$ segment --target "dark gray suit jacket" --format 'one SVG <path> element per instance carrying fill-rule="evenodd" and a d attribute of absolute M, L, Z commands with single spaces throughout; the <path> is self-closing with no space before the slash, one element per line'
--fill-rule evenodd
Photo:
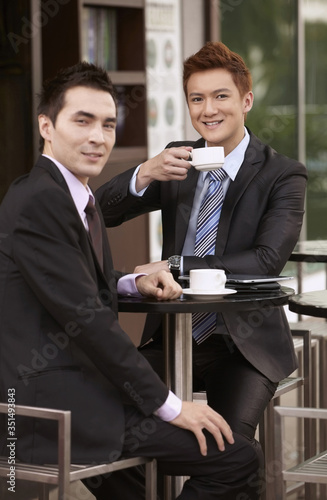
<path fill-rule="evenodd" d="M 234 181 L 230 183 L 224 202 L 218 228 L 215 255 L 203 257 L 184 256 L 184 274 L 194 268 L 212 267 L 224 269 L 227 273 L 265 275 L 278 275 L 284 267 L 298 239 L 302 223 L 307 172 L 303 165 L 278 153 L 263 143 L 250 132 L 250 142 L 242 165 Z M 128 188 L 134 169 L 124 172 L 100 188 L 96 193 L 107 226 L 114 226 L 143 213 L 162 209 L 163 245 L 162 258 L 167 259 L 170 255 L 181 254 L 192 208 L 199 172 L 191 168 L 185 181 L 152 182 L 143 196 L 138 198 L 131 195 Z M 239 312 L 222 314 L 225 325 L 236 345 L 248 361 L 271 380 L 277 382 L 292 372 L 297 366 L 289 327 L 283 308 L 272 308 L 268 301 L 266 307 L 259 312 Z M 142 341 L 146 341 L 156 334 L 158 318 L 148 317 Z M 204 147 L 204 139 L 195 142 L 173 142 L 166 147 L 186 145 Z"/>
<path fill-rule="evenodd" d="M 116 282 L 120 275 L 113 271 L 110 251 L 103 222 L 104 258 L 104 273 L 100 269 L 87 233 L 74 204 L 66 183 L 57 167 L 47 158 L 41 156 L 30 174 L 19 179 L 13 184 L 0 207 L 0 389 L 1 401 L 7 402 L 8 389 L 15 388 L 16 404 L 72 410 L 72 461 L 77 462 L 100 462 L 117 459 L 120 455 L 125 431 L 123 403 L 134 404 L 147 417 L 166 400 L 168 390 L 119 325 L 117 319 L 117 305 Z M 17 457 L 33 462 L 56 462 L 57 429 L 52 423 L 17 418 Z"/>

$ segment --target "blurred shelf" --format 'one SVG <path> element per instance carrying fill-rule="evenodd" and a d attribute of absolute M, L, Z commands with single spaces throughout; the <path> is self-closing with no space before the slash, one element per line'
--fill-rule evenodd
<path fill-rule="evenodd" d="M 83 5 L 88 6 L 102 6 L 109 7 L 140 8 L 144 8 L 145 6 L 145 1 L 143 0 L 83 0 Z"/>
<path fill-rule="evenodd" d="M 141 71 L 108 71 L 110 77 L 114 85 L 146 85 L 146 77 L 145 72 Z"/>

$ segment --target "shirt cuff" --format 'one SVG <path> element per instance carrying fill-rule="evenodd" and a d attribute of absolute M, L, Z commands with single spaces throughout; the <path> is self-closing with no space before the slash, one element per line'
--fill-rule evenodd
<path fill-rule="evenodd" d="M 154 414 L 163 420 L 167 422 L 171 421 L 177 417 L 181 413 L 182 401 L 172 392 L 170 390 L 168 396 L 164 404 L 155 411 Z"/>
<path fill-rule="evenodd" d="M 136 177 L 139 171 L 141 164 L 135 169 L 135 170 L 133 175 L 130 181 L 129 186 L 129 190 L 131 194 L 135 196 L 140 197 L 144 194 L 148 186 L 146 187 L 142 190 L 138 192 L 136 190 Z"/>
<path fill-rule="evenodd" d="M 128 296 L 142 297 L 142 295 L 138 290 L 135 281 L 136 278 L 140 276 L 147 275 L 144 273 L 136 273 L 134 274 L 128 274 L 119 279 L 117 283 L 117 292 L 119 295 Z"/>

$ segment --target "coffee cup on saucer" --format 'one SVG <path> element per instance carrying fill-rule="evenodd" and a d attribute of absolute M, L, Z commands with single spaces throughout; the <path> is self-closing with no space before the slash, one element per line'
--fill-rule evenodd
<path fill-rule="evenodd" d="M 218 269 L 197 269 L 193 270 L 190 270 L 190 288 L 192 292 L 199 293 L 203 293 L 211 291 L 216 293 L 220 291 L 224 290 L 226 282 L 226 275 L 224 270 Z"/>
<path fill-rule="evenodd" d="M 206 171 L 215 170 L 222 167 L 224 163 L 224 147 L 204 147 L 202 148 L 195 148 L 192 150 L 190 163 L 195 168 L 200 171 Z"/>

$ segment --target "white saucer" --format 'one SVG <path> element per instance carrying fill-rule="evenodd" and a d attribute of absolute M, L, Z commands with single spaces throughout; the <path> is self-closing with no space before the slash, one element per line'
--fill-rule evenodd
<path fill-rule="evenodd" d="M 201 290 L 193 290 L 189 288 L 185 288 L 187 289 L 183 289 L 183 295 L 196 299 L 212 299 L 236 293 L 237 291 L 238 290 L 227 288 L 218 291 L 208 290 L 199 291 Z"/>
<path fill-rule="evenodd" d="M 209 171 L 216 170 L 223 167 L 224 163 L 213 163 L 211 164 L 204 164 L 194 165 L 194 168 L 200 171 L 204 171 L 205 172 Z"/>

